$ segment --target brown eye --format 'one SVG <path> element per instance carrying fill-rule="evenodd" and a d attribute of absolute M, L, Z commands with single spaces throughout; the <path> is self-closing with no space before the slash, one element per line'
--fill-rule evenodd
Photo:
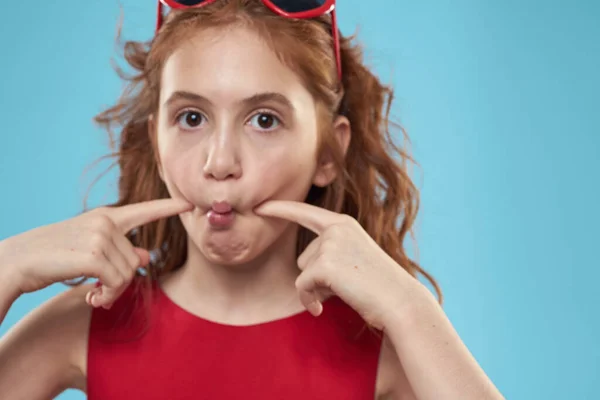
<path fill-rule="evenodd" d="M 279 126 L 280 122 L 278 118 L 272 114 L 263 112 L 255 115 L 251 118 L 250 123 L 254 128 L 261 130 L 273 130 Z"/>
<path fill-rule="evenodd" d="M 192 129 L 197 127 L 201 125 L 204 121 L 205 117 L 200 112 L 194 111 L 186 111 L 181 113 L 177 119 L 178 123 L 185 129 Z"/>

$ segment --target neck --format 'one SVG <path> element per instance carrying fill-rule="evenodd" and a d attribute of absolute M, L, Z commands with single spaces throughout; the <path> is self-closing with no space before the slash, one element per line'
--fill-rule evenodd
<path fill-rule="evenodd" d="M 295 287 L 295 280 L 300 272 L 297 266 L 296 247 L 297 229 L 292 226 L 275 242 L 258 257 L 247 263 L 239 265 L 220 265 L 209 262 L 192 242 L 188 244 L 188 257 L 184 265 L 164 281 L 163 287 L 168 294 L 181 304 L 191 305 L 195 312 L 211 319 L 223 319 L 229 322 L 236 322 L 263 319 L 259 314 L 263 316 L 277 318 L 277 315 L 291 310 L 296 311 L 300 308 Z"/>

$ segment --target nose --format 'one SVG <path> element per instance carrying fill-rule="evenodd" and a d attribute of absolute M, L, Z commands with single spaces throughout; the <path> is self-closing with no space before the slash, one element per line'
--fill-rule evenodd
<path fill-rule="evenodd" d="M 206 178 L 221 181 L 231 179 L 238 179 L 242 176 L 242 171 L 239 154 L 239 145 L 237 135 L 232 131 L 222 131 L 220 132 L 214 132 L 209 142 L 208 151 L 203 171 Z"/>

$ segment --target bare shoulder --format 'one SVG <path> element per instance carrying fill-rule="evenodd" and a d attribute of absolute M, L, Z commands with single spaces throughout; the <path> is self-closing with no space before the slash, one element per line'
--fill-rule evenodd
<path fill-rule="evenodd" d="M 406 376 L 404 370 L 391 341 L 385 336 L 383 337 L 378 369 L 376 393 L 377 400 L 417 400 Z"/>
<path fill-rule="evenodd" d="M 35 309 L 7 332 L 0 340 L 0 393 L 3 399 L 41 399 L 52 398 L 68 388 L 76 388 L 85 392 L 88 334 L 92 308 L 85 303 L 85 296 L 91 285 L 82 285 L 61 293 Z"/>

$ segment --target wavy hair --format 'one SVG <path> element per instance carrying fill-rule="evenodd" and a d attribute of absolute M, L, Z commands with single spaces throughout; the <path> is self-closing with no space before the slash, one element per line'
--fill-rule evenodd
<path fill-rule="evenodd" d="M 238 24 L 254 29 L 286 65 L 294 70 L 314 97 L 318 108 L 320 150 L 332 153 L 339 172 L 335 181 L 326 188 L 312 187 L 305 202 L 354 217 L 379 246 L 412 276 L 422 275 L 431 283 L 441 303 L 442 295 L 437 282 L 407 255 L 404 245 L 407 234 L 411 234 L 419 206 L 419 193 L 409 175 L 408 167 L 413 161 L 407 151 L 393 142 L 392 128 L 408 143 L 406 132 L 398 125 L 391 123 L 389 117 L 394 93 L 392 88 L 383 84 L 364 63 L 362 47 L 353 38 L 340 35 L 341 57 L 343 75 L 341 86 L 337 76 L 331 31 L 331 19 L 327 16 L 306 20 L 287 19 L 274 14 L 258 0 L 221 0 L 204 7 L 170 12 L 161 29 L 149 42 L 126 41 L 123 45 L 125 59 L 134 72 L 129 75 L 117 69 L 126 86 L 122 95 L 116 104 L 95 117 L 95 121 L 109 132 L 114 157 L 119 168 L 118 199 L 112 206 L 120 206 L 170 196 L 159 175 L 155 137 L 149 129 L 149 118 L 157 112 L 162 69 L 168 57 L 185 38 L 202 29 L 226 27 Z M 153 261 L 148 269 L 151 279 L 179 268 L 187 257 L 186 232 L 178 217 L 171 218 L 142 226 L 127 235 L 134 246 L 155 250 Z M 331 130 L 333 119 L 340 114 L 346 115 L 351 124 L 351 140 L 347 153 L 344 157 Z M 298 235 L 297 252 L 299 256 L 315 235 L 302 227 Z"/>

